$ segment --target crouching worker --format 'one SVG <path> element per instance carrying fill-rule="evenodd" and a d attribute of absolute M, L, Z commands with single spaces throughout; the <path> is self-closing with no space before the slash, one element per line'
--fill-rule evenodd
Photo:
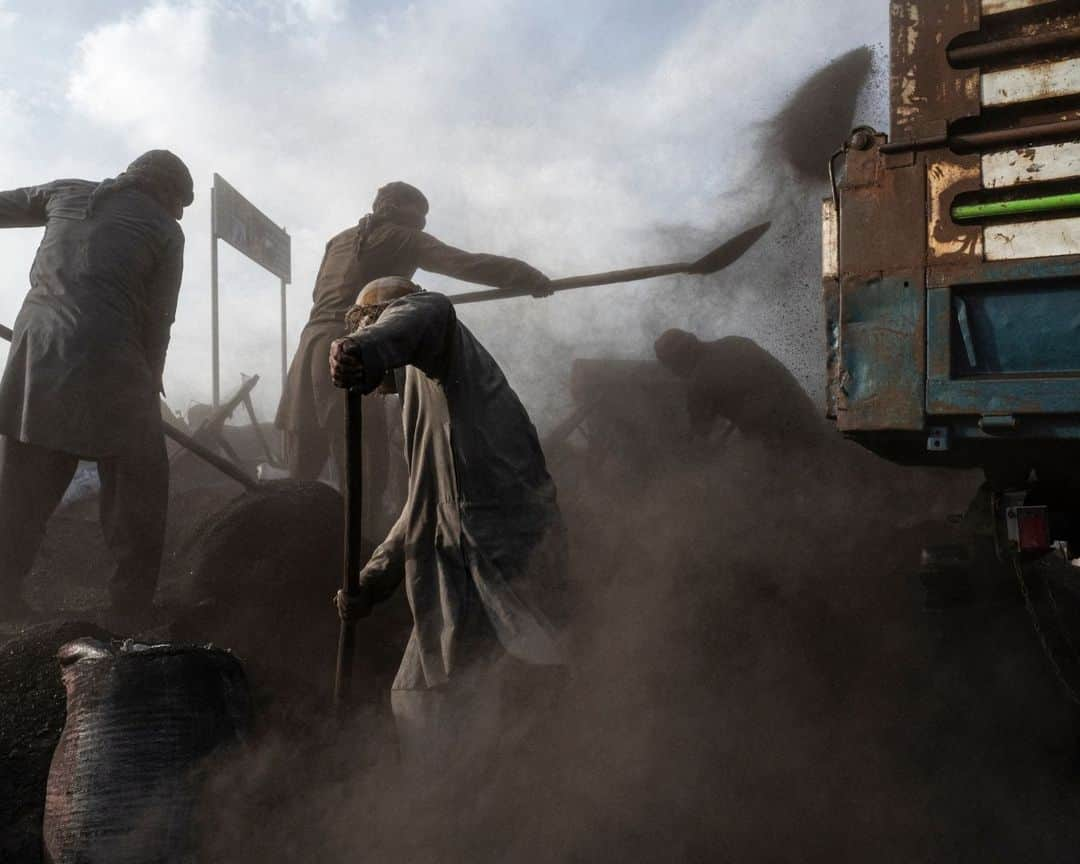
<path fill-rule="evenodd" d="M 358 595 L 337 594 L 338 613 L 347 621 L 365 615 L 403 580 L 415 623 L 390 696 L 406 763 L 443 766 L 467 757 L 468 741 L 482 747 L 499 739 L 491 727 L 496 711 L 498 670 L 518 663 L 559 666 L 564 660 L 563 632 L 567 536 L 534 426 L 497 363 L 457 317 L 449 299 L 441 294 L 424 292 L 404 277 L 388 277 L 368 283 L 347 318 L 351 335 L 333 342 L 330 357 L 331 376 L 338 387 L 400 393 L 409 479 L 406 504 L 395 526 L 362 571 Z"/>
<path fill-rule="evenodd" d="M 118 177 L 100 182 L 65 180 L 0 193 L 0 227 L 46 227 L 30 273 L 31 286 L 15 322 L 13 340 L 0 386 L 0 618 L 22 618 L 29 612 L 22 598 L 23 578 L 31 568 L 49 518 L 61 500 L 81 458 L 96 461 L 101 482 L 100 512 L 105 538 L 117 565 L 109 584 L 113 619 L 123 625 L 143 622 L 152 602 L 162 555 L 168 492 L 169 470 L 162 429 L 159 395 L 181 278 L 185 237 L 177 221 L 193 199 L 193 180 L 182 160 L 166 150 L 152 150 L 137 159 Z"/>
<path fill-rule="evenodd" d="M 670 329 L 657 338 L 654 348 L 658 361 L 687 382 L 687 406 L 691 427 L 696 435 L 707 438 L 720 418 L 727 420 L 747 439 L 758 442 L 771 450 L 788 452 L 817 447 L 827 440 L 827 426 L 811 399 L 791 372 L 776 358 L 748 337 L 731 336 L 705 343 L 685 330 Z"/>

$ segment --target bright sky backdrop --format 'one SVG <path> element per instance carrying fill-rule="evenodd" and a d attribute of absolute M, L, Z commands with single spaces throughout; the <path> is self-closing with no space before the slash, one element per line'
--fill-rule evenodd
<path fill-rule="evenodd" d="M 771 203 L 800 211 L 792 230 L 777 230 L 745 261 L 705 287 L 682 280 L 589 290 L 542 301 L 529 299 L 462 308 L 461 315 L 500 361 L 542 427 L 568 410 L 564 385 L 573 358 L 608 354 L 645 357 L 662 329 L 682 325 L 708 338 L 744 331 L 783 357 L 813 392 L 818 385 L 814 216 L 822 193 L 785 195 L 783 173 L 760 170 L 760 126 L 810 73 L 850 48 L 887 42 L 887 0 L 421 0 L 405 3 L 329 0 L 94 0 L 0 0 L 0 189 L 74 176 L 94 179 L 117 174 L 137 153 L 165 146 L 186 159 L 196 180 L 196 201 L 182 222 L 187 236 L 186 275 L 165 378 L 170 403 L 178 410 L 209 398 L 209 185 L 216 170 L 293 235 L 294 262 L 288 319 L 291 349 L 308 313 L 311 288 L 326 239 L 365 214 L 378 185 L 399 178 L 423 188 L 432 204 L 428 230 L 455 246 L 522 257 L 554 277 L 661 261 L 705 251 L 753 216 L 770 214 Z M 256 405 L 264 419 L 272 415 L 279 393 L 277 280 L 222 245 L 223 391 L 237 386 L 242 372 L 262 374 Z M 11 323 L 20 307 L 39 230 L 0 231 L 0 322 Z M 746 290 L 766 278 L 790 280 L 781 293 Z M 423 286 L 453 292 L 467 287 L 419 273 Z M 858 120 L 884 125 L 882 106 L 871 103 Z M 793 255 L 806 264 L 775 273 L 769 263 Z"/>

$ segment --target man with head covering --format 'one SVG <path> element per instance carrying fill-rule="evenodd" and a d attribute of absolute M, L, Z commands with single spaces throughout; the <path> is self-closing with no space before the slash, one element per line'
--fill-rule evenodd
<path fill-rule="evenodd" d="M 370 212 L 352 227 L 334 236 L 328 243 L 315 283 L 313 308 L 288 373 L 287 384 L 276 417 L 276 425 L 285 431 L 287 458 L 290 474 L 294 479 L 316 479 L 331 456 L 340 475 L 343 463 L 343 397 L 334 390 L 325 367 L 331 341 L 344 335 L 344 314 L 354 303 L 364 284 L 386 275 L 412 278 L 417 269 L 441 274 L 465 281 L 498 287 L 529 286 L 541 294 L 548 280 L 543 274 L 523 261 L 494 255 L 469 253 L 447 245 L 424 231 L 429 205 L 423 193 L 405 182 L 392 182 L 378 190 Z M 365 484 L 376 495 L 381 494 L 385 481 L 388 446 L 378 424 L 369 422 L 365 445 Z"/>
<path fill-rule="evenodd" d="M 826 429 L 824 422 L 811 399 L 792 374 L 781 362 L 751 339 L 732 335 L 712 342 L 703 342 L 687 331 L 671 328 L 655 341 L 655 353 L 661 363 L 687 382 L 687 407 L 692 428 L 699 436 L 708 437 L 719 417 L 729 421 L 742 435 L 771 447 L 794 448 L 813 446 L 824 441 Z"/>
<path fill-rule="evenodd" d="M 529 664 L 558 665 L 563 661 L 562 627 L 565 614 L 566 537 L 554 487 L 532 422 L 495 360 L 457 318 L 448 297 L 422 291 L 404 277 L 378 279 L 365 287 L 349 317 L 352 334 L 333 343 L 330 358 L 333 383 L 368 393 L 381 386 L 400 392 L 409 476 L 407 502 L 390 533 L 362 571 L 357 596 L 337 595 L 338 611 L 346 618 L 367 614 L 372 605 L 390 596 L 403 579 L 415 624 L 393 687 L 392 700 L 405 750 L 467 747 L 468 736 L 453 740 L 471 718 L 469 701 L 485 671 L 505 655 Z"/>
<path fill-rule="evenodd" d="M 31 567 L 48 519 L 62 498 L 80 459 L 96 461 L 101 482 L 100 515 L 105 537 L 117 564 L 108 587 L 116 616 L 129 618 L 150 610 L 163 547 L 168 485 L 168 466 L 161 424 L 159 392 L 181 279 L 185 238 L 177 222 L 193 199 L 192 177 L 182 161 L 167 150 L 153 150 L 139 157 L 118 177 L 98 183 L 69 179 L 0 193 L 0 227 L 46 227 L 30 273 L 30 289 L 15 322 L 13 339 L 0 386 L 0 619 L 27 614 L 21 583 Z"/>

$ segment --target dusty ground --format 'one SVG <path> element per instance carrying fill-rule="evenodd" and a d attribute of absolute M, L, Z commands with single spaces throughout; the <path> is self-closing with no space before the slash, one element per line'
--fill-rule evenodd
<path fill-rule="evenodd" d="M 269 502 L 247 544 L 233 545 L 244 532 L 204 535 L 203 554 L 192 554 L 190 538 L 207 513 L 236 514 L 236 487 L 179 492 L 171 510 L 169 558 L 162 586 L 163 634 L 235 646 L 261 688 L 261 730 L 248 755 L 218 779 L 229 802 L 205 815 L 207 860 L 276 862 L 293 860 L 532 861 L 1070 861 L 1080 840 L 1075 718 L 1049 670 L 1017 598 L 944 613 L 927 613 L 915 571 L 920 546 L 956 540 L 944 516 L 964 507 L 978 477 L 894 468 L 845 443 L 780 461 L 744 441 L 689 443 L 679 422 L 627 412 L 624 399 L 618 412 L 591 418 L 591 445 L 578 436 L 553 462 L 571 535 L 577 604 L 575 669 L 559 707 L 525 750 L 512 752 L 478 787 L 461 788 L 452 777 L 431 778 L 422 794 L 399 777 L 384 701 L 409 621 L 400 597 L 361 624 L 359 695 L 366 706 L 343 741 L 325 710 L 337 626 L 328 604 L 340 561 L 339 502 L 330 490 L 305 491 L 299 510 Z M 58 514 L 31 583 L 31 602 L 72 618 L 103 604 L 107 561 L 91 506 Z M 40 758 L 59 729 L 61 697 L 48 660 L 52 642 L 38 640 L 25 662 L 0 650 L 0 687 L 30 687 L 29 721 L 4 727 L 2 776 L 31 753 Z M 610 459 L 589 451 L 609 434 Z M 640 424 L 666 432 L 642 436 Z"/>

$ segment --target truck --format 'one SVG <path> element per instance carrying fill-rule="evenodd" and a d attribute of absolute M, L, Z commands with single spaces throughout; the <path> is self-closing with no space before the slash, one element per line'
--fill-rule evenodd
<path fill-rule="evenodd" d="M 898 464 L 981 468 L 986 481 L 964 519 L 972 531 L 965 543 L 923 551 L 923 577 L 932 603 L 969 602 L 993 564 L 1019 578 L 1021 593 L 1033 615 L 1053 584 L 1063 596 L 1080 574 L 1080 567 L 1056 568 L 1056 577 L 1036 577 L 1034 562 L 1054 557 L 1066 564 L 1080 556 L 1080 6 L 1067 0 L 895 0 L 890 5 L 889 133 L 857 127 L 830 160 L 831 194 L 822 202 L 822 280 L 827 342 L 826 412 L 842 435 Z"/>

